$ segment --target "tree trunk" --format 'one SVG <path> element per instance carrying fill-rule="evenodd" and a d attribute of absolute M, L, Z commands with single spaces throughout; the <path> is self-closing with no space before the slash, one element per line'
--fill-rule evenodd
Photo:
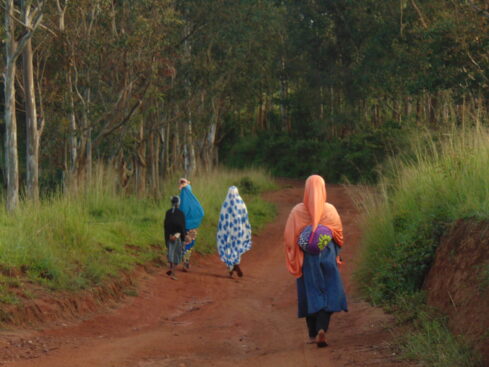
<path fill-rule="evenodd" d="M 135 161 L 136 177 L 136 189 L 138 197 L 144 197 L 146 190 L 146 170 L 147 166 L 146 153 L 146 143 L 144 131 L 144 120 L 141 119 L 139 130 L 138 143 L 137 153 Z"/>
<path fill-rule="evenodd" d="M 416 124 L 419 124 L 421 117 L 421 107 L 420 96 L 417 96 L 416 99 L 416 114 L 415 116 L 416 120 Z"/>
<path fill-rule="evenodd" d="M 465 130 L 466 111 L 466 97 L 464 94 L 463 96 L 461 110 L 461 118 L 462 126 Z"/>
<path fill-rule="evenodd" d="M 160 130 L 160 137 L 162 146 L 161 153 L 161 157 L 160 161 L 162 166 L 160 170 L 164 177 L 168 174 L 169 170 L 169 164 L 170 142 L 170 125 L 171 124 L 167 123 L 166 130 L 164 126 Z"/>
<path fill-rule="evenodd" d="M 257 130 L 262 132 L 264 124 L 264 119 L 263 114 L 264 116 L 263 109 L 264 102 L 263 97 L 263 93 L 260 92 L 259 105 L 257 120 Z"/>
<path fill-rule="evenodd" d="M 158 133 L 157 133 L 155 134 L 154 135 L 154 141 L 155 151 L 153 152 L 154 156 L 153 169 L 154 169 L 153 176 L 155 192 L 154 191 L 155 197 L 159 197 L 160 191 L 160 176 L 161 178 L 160 169 L 160 164 L 161 148 L 162 148 L 160 139 Z"/>
<path fill-rule="evenodd" d="M 30 38 L 26 44 L 23 51 L 23 69 L 25 100 L 26 122 L 26 193 L 28 198 L 34 201 L 39 201 L 39 155 L 40 133 L 38 128 L 37 117 L 36 98 L 34 84 L 33 57 L 32 43 Z M 30 13 L 30 5 L 23 4 L 23 16 L 26 27 L 32 27 Z"/>
<path fill-rule="evenodd" d="M 332 117 L 334 116 L 335 108 L 334 110 L 335 100 L 335 96 L 334 89 L 331 85 L 330 90 L 330 116 Z"/>
<path fill-rule="evenodd" d="M 92 182 L 93 162 L 93 156 L 92 135 L 92 127 L 88 128 L 87 137 L 86 164 L 87 182 L 90 186 Z"/>
<path fill-rule="evenodd" d="M 60 32 L 64 32 L 65 28 L 65 15 L 68 3 L 69 0 L 64 0 L 63 2 L 63 6 L 60 0 L 56 0 L 57 7 L 58 11 L 59 18 L 58 19 L 58 25 Z"/>
<path fill-rule="evenodd" d="M 215 145 L 215 141 L 217 128 L 216 123 L 217 122 L 213 121 L 210 126 L 207 135 L 205 139 L 204 148 L 204 152 L 203 156 L 204 160 L 204 165 L 206 170 L 209 171 L 213 168 L 213 161 Z"/>
<path fill-rule="evenodd" d="M 430 123 L 434 125 L 437 121 L 437 116 L 436 114 L 437 110 L 438 100 L 436 95 L 429 95 L 428 99 L 429 115 Z"/>
<path fill-rule="evenodd" d="M 157 197 L 158 173 L 158 169 L 159 147 L 159 141 L 154 133 L 152 128 L 148 137 L 149 148 L 149 152 L 150 174 L 151 194 Z"/>
<path fill-rule="evenodd" d="M 409 118 L 411 117 L 412 113 L 412 102 L 411 97 L 407 97 L 406 104 L 406 117 Z"/>
<path fill-rule="evenodd" d="M 90 90 L 86 90 L 84 99 L 79 93 L 79 97 L 82 103 L 83 108 L 82 113 L 80 143 L 79 145 L 80 149 L 79 154 L 76 155 L 78 159 L 76 164 L 78 176 L 78 180 L 81 182 L 85 182 L 89 185 L 91 183 L 92 173 L 92 129 L 88 121 L 89 116 L 90 96 Z"/>
<path fill-rule="evenodd" d="M 72 83 L 71 72 L 69 72 L 68 77 L 68 85 L 70 101 L 70 139 L 69 137 L 70 145 L 69 149 L 70 153 L 70 170 L 72 174 L 76 171 L 77 154 L 77 148 L 78 144 L 77 139 L 77 127 L 75 109 L 73 93 L 73 87 Z"/>
<path fill-rule="evenodd" d="M 286 72 L 285 63 L 285 59 L 286 58 L 282 57 L 281 62 L 281 69 L 282 67 L 281 74 L 280 82 L 281 88 L 281 99 L 280 108 L 282 127 L 283 131 L 290 132 L 288 121 L 288 76 Z M 323 104 L 321 99 L 321 108 L 322 110 Z"/>
<path fill-rule="evenodd" d="M 181 161 L 180 157 L 178 153 L 180 144 L 179 141 L 179 133 L 175 128 L 172 134 L 172 153 L 169 167 L 171 167 L 170 173 L 175 173 L 177 165 L 178 166 L 180 166 Z"/>
<path fill-rule="evenodd" d="M 5 161 L 7 184 L 7 199 L 6 206 L 8 211 L 10 212 L 17 208 L 19 201 L 19 179 L 18 162 L 17 139 L 17 127 L 15 101 L 16 52 L 17 48 L 17 43 L 15 38 L 14 11 L 14 0 L 7 0 L 5 3 L 5 39 L 6 51 L 5 49 L 6 61 L 4 78 L 5 108 L 4 116 L 5 126 Z"/>
<path fill-rule="evenodd" d="M 208 171 L 212 169 L 215 165 L 215 157 L 216 141 L 216 137 L 220 122 L 221 104 L 217 97 L 211 99 L 212 112 L 212 116 L 211 123 L 203 144 L 204 148 L 203 157 L 205 168 Z"/>
<path fill-rule="evenodd" d="M 184 154 L 184 165 L 185 173 L 186 177 L 191 177 L 195 173 L 196 167 L 196 163 L 195 150 L 193 142 L 192 120 L 192 116 L 189 110 L 189 115 L 185 127 L 185 131 Z"/>

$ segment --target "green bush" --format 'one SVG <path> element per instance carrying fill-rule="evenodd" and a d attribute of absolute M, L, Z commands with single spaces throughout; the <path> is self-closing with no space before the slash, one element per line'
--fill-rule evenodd
<path fill-rule="evenodd" d="M 406 133 L 397 123 L 387 123 L 379 128 L 366 130 L 341 138 L 329 138 L 323 133 L 313 134 L 297 133 L 289 135 L 281 133 L 265 132 L 257 136 L 240 138 L 236 143 L 224 150 L 225 163 L 229 166 L 241 168 L 251 166 L 259 166 L 268 168 L 273 175 L 287 177 L 305 177 L 313 173 L 317 173 L 327 177 L 328 182 L 337 182 L 344 178 L 351 182 L 374 182 L 377 178 L 377 169 L 387 156 L 401 149 L 404 143 Z"/>
<path fill-rule="evenodd" d="M 255 194 L 259 193 L 259 187 L 257 187 L 255 183 L 248 177 L 244 177 L 238 182 L 237 186 L 241 194 L 251 194 L 255 195 Z"/>

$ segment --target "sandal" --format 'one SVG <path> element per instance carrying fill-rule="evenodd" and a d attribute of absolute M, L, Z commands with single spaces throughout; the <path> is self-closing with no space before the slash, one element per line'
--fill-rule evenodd
<path fill-rule="evenodd" d="M 321 330 L 319 330 L 317 337 L 317 347 L 319 348 L 323 348 L 328 346 L 328 345 L 325 338 L 325 332 L 322 328 Z"/>

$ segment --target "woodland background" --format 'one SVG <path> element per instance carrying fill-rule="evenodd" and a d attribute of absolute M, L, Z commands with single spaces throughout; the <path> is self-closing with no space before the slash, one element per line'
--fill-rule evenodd
<path fill-rule="evenodd" d="M 407 134 L 424 129 L 439 130 L 448 125 L 470 125 L 487 119 L 489 85 L 489 7 L 485 1 L 370 0 L 360 1 L 184 0 L 78 0 L 6 0 L 2 2 L 3 19 L 3 119 L 0 132 L 5 143 L 0 171 L 9 210 L 17 206 L 18 194 L 36 200 L 42 194 L 90 179 L 96 160 L 117 168 L 121 190 L 158 196 L 162 178 L 178 171 L 190 176 L 223 163 L 233 167 L 266 166 L 273 174 L 301 177 L 314 170 L 330 180 L 371 181 L 377 179 L 376 167 L 390 154 L 403 149 Z"/>

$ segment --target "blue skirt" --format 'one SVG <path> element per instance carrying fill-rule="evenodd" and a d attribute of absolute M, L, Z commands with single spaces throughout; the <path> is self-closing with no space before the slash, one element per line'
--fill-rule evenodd
<path fill-rule="evenodd" d="M 336 257 L 339 253 L 339 248 L 332 240 L 325 249 L 318 255 L 304 254 L 304 261 L 302 269 L 303 275 L 297 279 L 298 307 L 298 317 L 300 318 L 317 313 L 321 310 L 332 312 L 348 311 L 346 297 L 341 279 L 336 262 Z"/>

